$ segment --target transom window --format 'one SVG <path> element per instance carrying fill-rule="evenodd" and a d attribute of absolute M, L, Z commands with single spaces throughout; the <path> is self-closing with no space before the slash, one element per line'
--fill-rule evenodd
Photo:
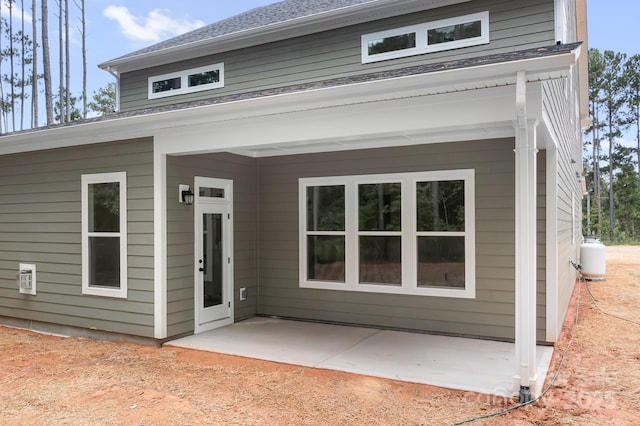
<path fill-rule="evenodd" d="M 149 91 L 148 95 L 149 99 L 158 98 L 196 92 L 201 91 L 224 87 L 224 64 L 221 63 L 208 66 L 155 76 L 149 78 Z"/>
<path fill-rule="evenodd" d="M 489 43 L 489 12 L 482 12 L 448 19 L 399 28 L 368 34 L 362 35 L 362 63 L 367 63 L 416 55 Z"/>
<path fill-rule="evenodd" d="M 82 282 L 83 294 L 127 298 L 127 209 L 126 172 L 100 174 L 82 175 L 81 179 L 82 231 Z"/>
<path fill-rule="evenodd" d="M 475 236 L 474 171 L 470 170 L 445 171 L 300 179 L 300 287 L 308 288 L 473 298 L 475 294 Z"/>

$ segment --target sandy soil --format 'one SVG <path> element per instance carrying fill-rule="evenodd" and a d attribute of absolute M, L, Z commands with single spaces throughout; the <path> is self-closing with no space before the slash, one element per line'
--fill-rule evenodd
<path fill-rule="evenodd" d="M 21 330 L 0 327 L 0 424 L 5 425 L 170 425 L 222 424 L 241 425 L 446 425 L 493 413 L 516 405 L 514 400 L 351 374 L 293 366 L 217 354 L 173 348 L 156 348 L 137 345 L 48 336 Z M 589 287 L 601 310 L 625 319 L 615 318 L 596 308 L 584 284 L 577 285 L 561 341 L 557 345 L 547 383 L 551 381 L 561 361 L 559 372 L 547 393 L 535 404 L 473 423 L 483 425 L 637 425 L 640 407 L 640 247 L 609 247 L 607 251 L 607 281 L 589 283 Z"/>

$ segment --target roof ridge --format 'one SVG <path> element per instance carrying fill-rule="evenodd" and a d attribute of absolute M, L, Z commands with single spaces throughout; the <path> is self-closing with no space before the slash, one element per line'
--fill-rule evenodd
<path fill-rule="evenodd" d="M 375 2 L 380 0 L 284 0 L 257 7 L 223 19 L 188 32 L 134 51 L 106 62 L 111 62 L 196 43 L 231 34 L 239 33 L 293 20 L 329 12 L 356 5 Z"/>

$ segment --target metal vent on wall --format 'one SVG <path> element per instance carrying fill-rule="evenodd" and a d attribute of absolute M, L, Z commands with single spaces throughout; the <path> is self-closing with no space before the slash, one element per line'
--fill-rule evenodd
<path fill-rule="evenodd" d="M 25 294 L 36 295 L 36 266 L 33 264 L 29 264 L 19 263 L 19 271 L 17 275 L 17 280 L 18 288 L 20 293 Z"/>

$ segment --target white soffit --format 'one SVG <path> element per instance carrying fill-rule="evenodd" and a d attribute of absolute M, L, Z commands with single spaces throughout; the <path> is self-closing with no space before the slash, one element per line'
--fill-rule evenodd
<path fill-rule="evenodd" d="M 226 122 L 236 126 L 242 125 L 238 120 L 304 111 L 320 111 L 332 108 L 399 99 L 451 94 L 493 88 L 514 86 L 517 71 L 526 70 L 529 83 L 550 79 L 567 77 L 579 50 L 568 53 L 544 57 L 406 76 L 303 91 L 175 110 L 93 121 L 50 128 L 45 128 L 0 136 L 0 154 L 6 154 L 146 137 L 160 138 L 170 134 L 183 134 L 182 142 L 193 127 L 206 127 L 208 131 Z"/>

